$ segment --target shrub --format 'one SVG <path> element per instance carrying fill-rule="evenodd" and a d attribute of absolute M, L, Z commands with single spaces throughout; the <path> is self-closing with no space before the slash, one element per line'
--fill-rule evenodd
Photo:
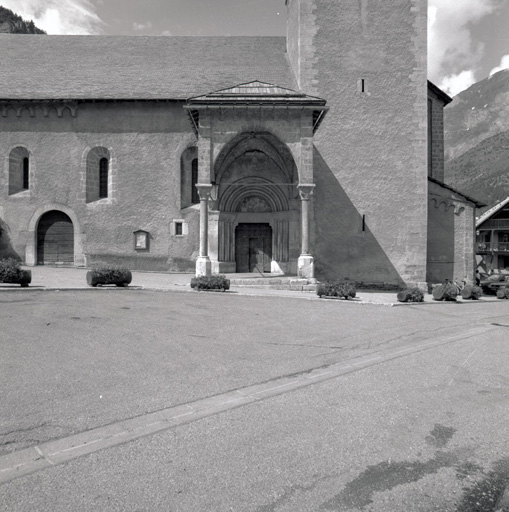
<path fill-rule="evenodd" d="M 397 300 L 400 302 L 424 302 L 424 294 L 421 289 L 417 287 L 408 288 L 397 293 Z"/>
<path fill-rule="evenodd" d="M 203 290 L 229 290 L 230 286 L 230 280 L 226 278 L 226 276 L 222 274 L 215 274 L 208 276 L 201 276 L 195 277 L 191 279 L 191 288 L 198 290 L 198 291 Z"/>
<path fill-rule="evenodd" d="M 497 298 L 502 299 L 509 299 L 509 288 L 505 287 L 502 287 L 498 289 L 496 293 Z"/>
<path fill-rule="evenodd" d="M 88 274 L 87 272 L 87 281 L 89 285 L 94 286 L 98 284 L 114 284 L 118 286 L 126 286 L 131 282 L 132 278 L 131 271 L 125 267 L 116 265 L 112 265 L 96 264 Z"/>
<path fill-rule="evenodd" d="M 317 290 L 317 295 L 320 297 L 324 296 L 329 297 L 342 297 L 347 300 L 351 298 L 355 298 L 356 294 L 356 290 L 355 286 L 351 283 L 338 281 L 327 281 L 318 285 Z"/>
<path fill-rule="evenodd" d="M 469 284 L 465 285 L 461 292 L 461 295 L 463 299 L 479 300 L 482 295 L 482 291 L 481 287 L 474 285 L 467 285 Z"/>
<path fill-rule="evenodd" d="M 19 261 L 18 261 L 13 258 L 7 258 L 3 259 L 0 259 L 0 282 L 9 283 L 17 283 L 21 276 L 22 272 Z"/>
<path fill-rule="evenodd" d="M 434 300 L 438 300 L 455 301 L 457 297 L 458 293 L 458 289 L 456 285 L 448 281 L 445 282 L 445 283 L 434 287 L 432 292 Z"/>

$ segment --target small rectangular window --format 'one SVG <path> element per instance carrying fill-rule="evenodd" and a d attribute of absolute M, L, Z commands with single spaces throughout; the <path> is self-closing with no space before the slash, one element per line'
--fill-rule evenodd
<path fill-rule="evenodd" d="M 30 189 L 29 188 L 29 159 L 30 158 L 26 157 L 23 160 L 23 188 L 26 190 Z"/>
<path fill-rule="evenodd" d="M 181 222 L 176 222 L 175 225 L 175 235 L 178 236 L 182 236 L 183 234 L 183 223 Z"/>
<path fill-rule="evenodd" d="M 357 80 L 357 88 L 358 92 L 364 94 L 368 94 L 367 80 L 363 78 Z"/>
<path fill-rule="evenodd" d="M 191 186 L 192 204 L 196 204 L 200 203 L 200 199 L 196 185 L 198 182 L 198 160 L 196 157 L 192 162 L 192 167 Z"/>
<path fill-rule="evenodd" d="M 108 171 L 109 163 L 107 158 L 101 158 L 99 165 L 99 198 L 108 198 Z"/>

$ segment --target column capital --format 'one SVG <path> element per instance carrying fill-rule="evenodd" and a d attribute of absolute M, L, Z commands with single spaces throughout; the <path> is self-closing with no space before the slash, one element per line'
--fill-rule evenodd
<path fill-rule="evenodd" d="M 200 197 L 200 200 L 206 200 L 210 199 L 211 193 L 213 186 L 212 184 L 195 184 L 196 188 Z"/>
<path fill-rule="evenodd" d="M 316 186 L 315 184 L 300 184 L 296 186 L 298 188 L 301 200 L 306 201 L 310 199 L 310 197 L 313 193 Z"/>

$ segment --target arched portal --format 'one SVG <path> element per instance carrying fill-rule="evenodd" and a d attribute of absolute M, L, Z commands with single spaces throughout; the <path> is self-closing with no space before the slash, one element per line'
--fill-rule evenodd
<path fill-rule="evenodd" d="M 216 192 L 212 205 L 210 250 L 213 262 L 217 257 L 217 272 L 255 272 L 296 273 L 300 235 L 299 231 L 300 203 L 297 189 L 298 177 L 295 163 L 288 147 L 272 134 L 251 132 L 238 135 L 218 154 L 214 168 Z"/>
<path fill-rule="evenodd" d="M 38 223 L 37 232 L 37 264 L 41 265 L 48 264 L 74 264 L 74 227 L 71 218 L 63 212 L 58 210 L 51 210 L 42 215 Z"/>

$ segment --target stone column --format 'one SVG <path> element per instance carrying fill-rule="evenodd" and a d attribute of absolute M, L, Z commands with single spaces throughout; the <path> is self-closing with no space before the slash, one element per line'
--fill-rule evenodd
<path fill-rule="evenodd" d="M 301 254 L 298 259 L 298 276 L 304 278 L 314 278 L 314 267 L 313 258 L 309 253 L 309 201 L 315 186 L 314 184 L 306 184 L 304 185 L 298 185 L 298 188 L 301 200 Z"/>
<path fill-rule="evenodd" d="M 211 262 L 208 253 L 208 202 L 212 188 L 212 184 L 197 184 L 196 187 L 198 191 L 200 199 L 200 237 L 199 256 L 196 262 L 196 276 L 206 275 L 207 276 L 211 275 Z"/>

